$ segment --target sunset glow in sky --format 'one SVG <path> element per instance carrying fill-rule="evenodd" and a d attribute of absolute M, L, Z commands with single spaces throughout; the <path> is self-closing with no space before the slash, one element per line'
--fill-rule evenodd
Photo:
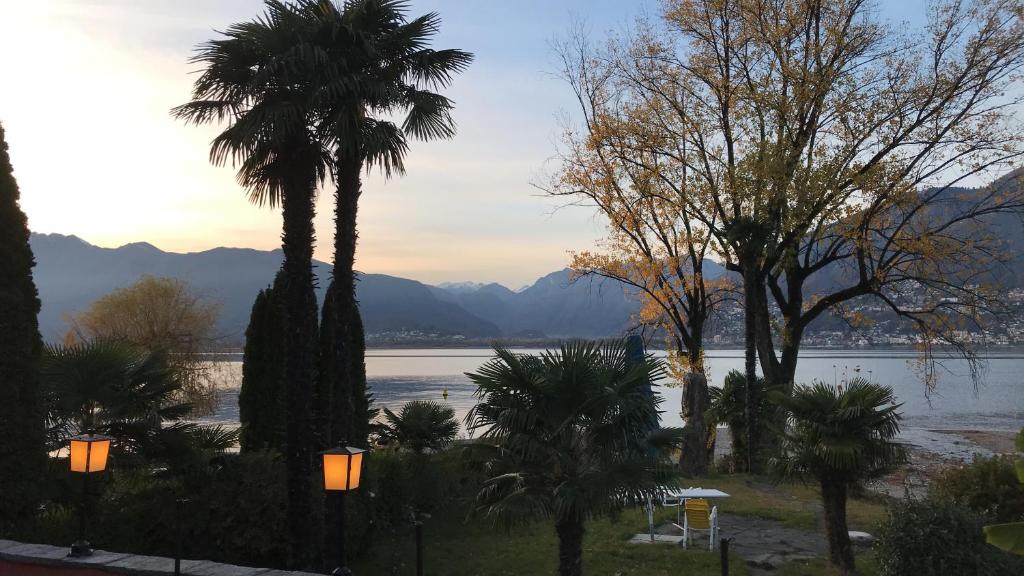
<path fill-rule="evenodd" d="M 169 251 L 198 251 L 222 245 L 272 249 L 280 245 L 280 213 L 248 204 L 229 167 L 215 168 L 207 160 L 208 143 L 217 129 L 189 127 L 171 118 L 169 109 L 188 100 L 195 67 L 187 62 L 196 44 L 215 37 L 215 30 L 261 13 L 262 0 L 0 0 L 0 53 L 3 61 L 0 112 L 30 226 L 34 231 L 73 234 L 100 246 L 112 247 L 143 240 Z M 603 232 L 603 222 L 585 208 L 560 209 L 529 184 L 541 181 L 556 150 L 560 114 L 576 112 L 569 87 L 553 76 L 558 64 L 550 42 L 581 19 L 595 37 L 610 29 L 623 30 L 641 13 L 657 14 L 658 0 L 411 0 L 411 15 L 437 10 L 444 20 L 435 47 L 458 47 L 475 53 L 476 60 L 447 93 L 455 101 L 459 135 L 451 142 L 414 143 L 407 161 L 408 175 L 386 182 L 376 174 L 367 179 L 360 208 L 360 243 L 357 268 L 435 283 L 446 281 L 498 281 L 515 288 L 568 264 L 568 251 L 590 247 Z M 317 258 L 329 260 L 332 240 L 331 195 L 327 193 L 319 201 Z M 914 18 L 902 1 L 899 10 L 886 5 L 891 17 Z"/>

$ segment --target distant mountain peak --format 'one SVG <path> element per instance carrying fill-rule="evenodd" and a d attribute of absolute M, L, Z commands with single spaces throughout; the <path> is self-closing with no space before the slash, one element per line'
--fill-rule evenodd
<path fill-rule="evenodd" d="M 31 232 L 31 240 L 34 241 L 40 240 L 47 241 L 73 241 L 81 245 L 92 246 L 92 245 L 79 237 L 75 235 L 67 235 L 59 233 L 51 233 Z"/>
<path fill-rule="evenodd" d="M 443 282 L 437 285 L 437 287 L 454 292 L 473 292 L 478 290 L 485 286 L 487 283 L 468 281 L 461 282 Z"/>
<path fill-rule="evenodd" d="M 119 250 L 129 250 L 162 253 L 163 251 L 154 245 L 143 241 L 141 242 L 133 242 L 125 244 L 117 248 Z"/>

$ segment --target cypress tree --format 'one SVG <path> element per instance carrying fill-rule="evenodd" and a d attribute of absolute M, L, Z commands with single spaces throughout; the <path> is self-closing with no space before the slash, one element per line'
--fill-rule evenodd
<path fill-rule="evenodd" d="M 285 311 L 282 299 L 283 274 L 279 271 L 272 286 L 260 291 L 255 300 L 246 332 L 241 389 L 239 393 L 240 443 L 241 451 L 273 450 L 283 455 L 285 451 L 287 438 L 287 413 L 285 371 L 286 353 L 285 330 Z"/>
<path fill-rule="evenodd" d="M 37 318 L 40 303 L 32 275 L 34 259 L 29 242 L 27 220 L 19 205 L 19 192 L 9 157 L 3 128 L 0 124 L 0 536 L 13 535 L 15 530 L 23 528 L 32 521 L 40 496 L 37 489 L 46 458 L 43 402 L 39 382 L 39 365 L 42 347 Z"/>
<path fill-rule="evenodd" d="M 320 446 L 325 448 L 336 445 L 340 442 L 359 447 L 368 447 L 369 423 L 376 413 L 372 408 L 372 396 L 367 392 L 365 362 L 365 342 L 361 317 L 357 302 L 345 311 L 337 309 L 332 281 L 325 294 L 320 331 L 320 359 L 315 406 L 315 419 Z M 338 333 L 340 326 L 347 326 L 351 332 L 343 336 Z M 348 358 L 339 359 L 339 349 L 348 352 Z M 346 345 L 338 347 L 337 338 L 345 337 Z M 338 317 L 344 314 L 348 318 L 341 323 Z"/>
<path fill-rule="evenodd" d="M 325 292 L 324 300 L 322 304 L 318 354 L 318 377 L 314 394 L 313 411 L 315 435 L 318 448 L 322 450 L 335 446 L 340 440 L 337 436 L 339 421 L 346 418 L 345 414 L 337 415 L 338 406 L 334 404 L 336 396 L 334 389 L 337 383 L 334 346 L 336 328 L 333 289 L 329 286 Z"/>
<path fill-rule="evenodd" d="M 350 335 L 351 347 L 351 363 L 350 370 L 352 386 L 352 392 L 353 416 L 350 435 L 355 446 L 368 448 L 369 426 L 377 411 L 372 406 L 373 398 L 367 387 L 365 359 L 365 339 L 363 323 L 357 300 L 353 301 L 350 311 L 351 316 L 350 325 L 353 331 Z"/>

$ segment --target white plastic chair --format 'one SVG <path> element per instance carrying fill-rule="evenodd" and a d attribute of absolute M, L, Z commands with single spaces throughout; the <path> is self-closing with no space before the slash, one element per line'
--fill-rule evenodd
<path fill-rule="evenodd" d="M 676 524 L 678 525 L 681 521 L 682 510 L 684 499 L 680 498 L 673 494 L 669 493 L 662 493 L 661 504 L 664 507 L 677 507 L 677 520 Z"/>
<path fill-rule="evenodd" d="M 717 511 L 717 506 L 709 508 L 709 502 L 704 499 L 685 499 L 683 506 L 683 525 L 677 527 L 682 529 L 684 549 L 688 547 L 692 539 L 692 531 L 707 531 L 709 535 L 709 550 L 714 550 L 714 546 L 719 534 Z"/>

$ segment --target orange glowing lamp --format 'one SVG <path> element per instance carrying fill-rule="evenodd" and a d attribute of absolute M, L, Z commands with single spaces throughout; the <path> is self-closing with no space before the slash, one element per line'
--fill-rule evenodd
<path fill-rule="evenodd" d="M 325 490 L 334 491 L 347 491 L 357 489 L 359 485 L 364 454 L 366 450 L 352 447 L 341 446 L 320 453 L 323 458 L 324 484 Z"/>
<path fill-rule="evenodd" d="M 70 464 L 72 472 L 88 473 L 101 472 L 106 468 L 110 445 L 112 438 L 108 436 L 100 435 L 91 432 L 70 438 Z"/>

